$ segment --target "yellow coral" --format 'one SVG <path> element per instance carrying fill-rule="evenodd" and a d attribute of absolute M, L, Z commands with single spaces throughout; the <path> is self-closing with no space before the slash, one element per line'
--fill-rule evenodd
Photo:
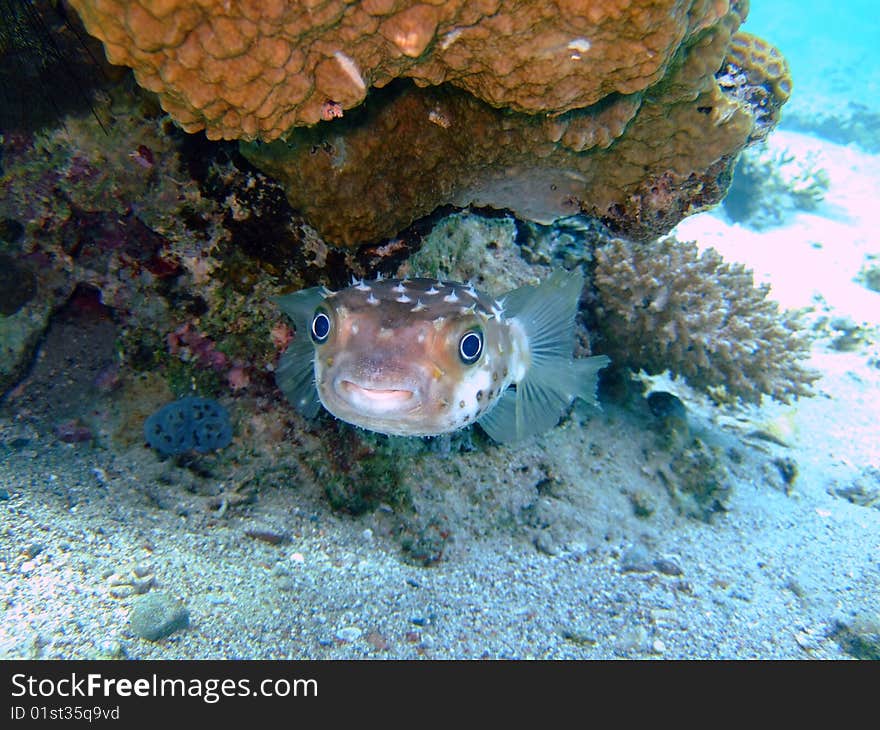
<path fill-rule="evenodd" d="M 732 37 L 724 64 L 717 75 L 720 87 L 729 96 L 749 105 L 754 110 L 756 121 L 748 142 L 763 140 L 779 121 L 781 106 L 791 97 L 792 81 L 787 62 L 779 51 L 762 39 L 748 33 L 738 32 Z"/>

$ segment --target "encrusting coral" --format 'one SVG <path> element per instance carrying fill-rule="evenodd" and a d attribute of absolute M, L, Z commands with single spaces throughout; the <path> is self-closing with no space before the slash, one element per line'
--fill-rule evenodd
<path fill-rule="evenodd" d="M 667 370 L 719 400 L 736 400 L 759 403 L 763 394 L 786 403 L 793 397 L 811 394 L 810 384 L 819 376 L 799 362 L 808 356 L 810 344 L 796 312 L 780 312 L 778 304 L 768 298 L 769 286 L 754 286 L 752 272 L 740 265 L 726 263 L 713 248 L 700 253 L 695 242 L 680 242 L 671 237 L 647 244 L 635 245 L 617 238 L 596 249 L 593 282 L 597 298 L 596 321 L 600 336 L 596 349 L 609 355 L 617 366 L 625 366 L 654 375 Z"/>

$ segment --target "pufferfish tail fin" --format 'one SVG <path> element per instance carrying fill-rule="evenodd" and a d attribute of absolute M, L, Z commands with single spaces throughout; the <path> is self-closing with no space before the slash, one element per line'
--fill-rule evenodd
<path fill-rule="evenodd" d="M 324 298 L 324 291 L 322 287 L 314 287 L 276 298 L 272 300 L 293 320 L 296 330 L 295 338 L 282 356 L 275 374 L 276 383 L 293 406 L 306 418 L 314 418 L 321 408 L 314 377 L 314 364 L 315 350 L 309 336 L 310 326 L 316 308 Z"/>
<path fill-rule="evenodd" d="M 596 390 L 599 371 L 611 361 L 605 355 L 579 359 L 572 358 L 575 341 L 575 317 L 584 281 L 583 273 L 577 271 L 556 271 L 538 287 L 524 286 L 509 293 L 504 299 L 504 318 L 514 320 L 524 329 L 529 345 L 529 363 L 524 379 L 507 390 L 498 403 L 478 421 L 494 440 L 501 442 L 516 441 L 548 430 L 554 426 L 575 398 L 580 398 L 590 404 L 596 404 Z"/>

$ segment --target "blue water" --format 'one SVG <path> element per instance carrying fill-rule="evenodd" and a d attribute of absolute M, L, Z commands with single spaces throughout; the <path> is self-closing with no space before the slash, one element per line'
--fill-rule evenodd
<path fill-rule="evenodd" d="M 880 57 L 877 50 L 880 37 L 880 16 L 877 4 L 868 0 L 848 0 L 841 2 L 782 0 L 753 0 L 749 16 L 743 29 L 760 36 L 780 49 L 790 63 L 794 84 L 794 94 L 783 114 L 783 127 L 786 116 L 823 110 L 827 112 L 847 105 L 851 102 L 862 105 L 875 112 L 880 111 Z"/>

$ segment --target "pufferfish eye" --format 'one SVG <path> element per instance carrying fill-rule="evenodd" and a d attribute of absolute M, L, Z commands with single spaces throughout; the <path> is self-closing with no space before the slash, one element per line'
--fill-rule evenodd
<path fill-rule="evenodd" d="M 329 336 L 331 328 L 331 321 L 329 317 L 324 311 L 318 310 L 315 314 L 311 326 L 311 334 L 313 341 L 319 344 L 325 342 Z"/>
<path fill-rule="evenodd" d="M 459 353 L 462 361 L 467 364 L 473 364 L 478 360 L 482 352 L 483 346 L 483 336 L 481 331 L 477 330 L 471 330 L 464 333 L 461 338 L 459 344 Z"/>

